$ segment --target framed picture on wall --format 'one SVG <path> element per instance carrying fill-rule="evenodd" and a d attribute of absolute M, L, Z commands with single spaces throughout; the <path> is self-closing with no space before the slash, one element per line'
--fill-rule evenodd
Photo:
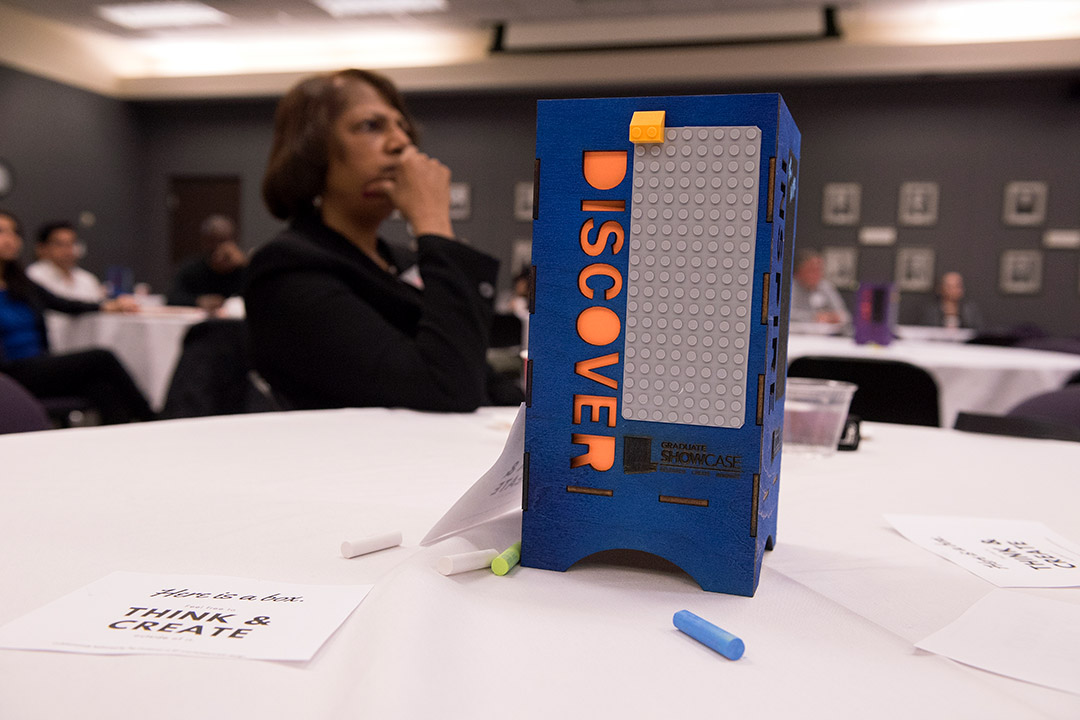
<path fill-rule="evenodd" d="M 14 187 L 14 173 L 6 161 L 0 157 L 0 198 L 3 198 L 9 194 Z"/>
<path fill-rule="evenodd" d="M 939 196 L 939 187 L 937 182 L 903 182 L 900 188 L 898 211 L 898 221 L 900 225 L 909 226 L 932 226 L 936 224 L 938 216 Z"/>
<path fill-rule="evenodd" d="M 517 238 L 512 242 L 511 261 L 510 266 L 512 273 L 515 277 L 521 272 L 528 269 L 531 265 L 531 239 L 527 238 Z"/>
<path fill-rule="evenodd" d="M 1042 252 L 1038 250 L 1007 250 L 1002 253 L 1000 265 L 999 286 L 1002 292 L 1008 294 L 1031 294 L 1038 293 L 1041 289 L 1043 259 Z"/>
<path fill-rule="evenodd" d="M 471 214 L 471 188 L 469 184 L 461 182 L 450 183 L 450 220 L 468 220 Z"/>
<path fill-rule="evenodd" d="M 1048 195 L 1048 186 L 1046 182 L 1024 181 L 1006 183 L 1004 197 L 1003 220 L 1006 225 L 1017 226 L 1033 226 L 1040 225 L 1045 221 Z"/>
<path fill-rule="evenodd" d="M 825 267 L 825 278 L 838 289 L 855 289 L 858 283 L 857 264 L 857 249 L 853 247 L 825 247 L 822 251 Z"/>
<path fill-rule="evenodd" d="M 895 245 L 897 238 L 897 231 L 895 226 L 864 226 L 859 229 L 857 237 L 859 244 L 870 246 L 884 246 Z"/>
<path fill-rule="evenodd" d="M 823 196 L 822 219 L 823 225 L 850 226 L 857 225 L 860 217 L 861 185 L 857 183 L 827 183 L 824 188 Z"/>
<path fill-rule="evenodd" d="M 523 221 L 531 221 L 533 218 L 533 183 L 528 181 L 522 181 L 515 184 L 514 199 L 514 216 L 516 220 Z"/>
<path fill-rule="evenodd" d="M 1044 231 L 1042 238 L 1042 247 L 1050 249 L 1080 249 L 1080 229 L 1074 228 L 1051 228 Z"/>
<path fill-rule="evenodd" d="M 927 292 L 932 290 L 934 286 L 934 274 L 935 254 L 933 248 L 915 247 L 897 249 L 895 269 L 895 284 L 900 291 Z"/>

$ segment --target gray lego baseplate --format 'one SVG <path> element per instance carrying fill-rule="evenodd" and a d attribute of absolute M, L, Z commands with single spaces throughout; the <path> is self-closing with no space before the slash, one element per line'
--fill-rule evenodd
<path fill-rule="evenodd" d="M 637 144 L 634 152 L 622 416 L 627 419 L 738 428 L 743 424 L 746 400 L 747 354 L 750 331 L 759 189 L 760 130 L 754 126 L 666 128 L 665 143 Z"/>

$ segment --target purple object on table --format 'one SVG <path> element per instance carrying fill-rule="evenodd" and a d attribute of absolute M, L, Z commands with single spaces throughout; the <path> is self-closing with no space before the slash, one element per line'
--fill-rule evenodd
<path fill-rule="evenodd" d="M 897 322 L 898 298 L 893 285 L 889 283 L 864 283 L 860 284 L 856 297 L 854 319 L 854 339 L 857 344 L 875 343 L 881 345 L 888 345 L 892 341 Z"/>

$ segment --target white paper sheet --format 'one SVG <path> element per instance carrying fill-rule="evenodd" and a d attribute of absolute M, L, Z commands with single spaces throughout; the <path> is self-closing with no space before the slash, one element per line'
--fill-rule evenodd
<path fill-rule="evenodd" d="M 521 506 L 521 486 L 523 475 L 523 462 L 525 419 L 525 405 L 521 404 L 505 445 L 498 459 L 431 529 L 421 542 L 421 546 L 426 546 L 480 524 Z"/>
<path fill-rule="evenodd" d="M 1080 546 L 1052 532 L 1042 523 L 1029 521 L 945 516 L 885 515 L 886 520 L 909 540 L 1000 587 L 1080 587 Z"/>
<path fill-rule="evenodd" d="M 96 654 L 167 654 L 234 657 L 265 660 L 308 661 L 371 590 L 371 585 L 337 586 L 304 585 L 219 576 L 153 574 L 116 572 L 0 627 L 0 648 L 40 650 Z"/>
<path fill-rule="evenodd" d="M 915 644 L 918 648 L 945 656 L 968 665 L 1040 685 L 1080 694 L 1080 605 L 1028 595 L 1016 591 L 994 590 L 970 608 L 957 620 Z"/>

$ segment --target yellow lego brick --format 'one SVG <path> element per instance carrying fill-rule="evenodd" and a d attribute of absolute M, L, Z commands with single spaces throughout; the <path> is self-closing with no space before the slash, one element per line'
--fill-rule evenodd
<path fill-rule="evenodd" d="M 634 143 L 663 143 L 665 131 L 665 111 L 634 111 L 629 130 L 629 140 Z"/>

